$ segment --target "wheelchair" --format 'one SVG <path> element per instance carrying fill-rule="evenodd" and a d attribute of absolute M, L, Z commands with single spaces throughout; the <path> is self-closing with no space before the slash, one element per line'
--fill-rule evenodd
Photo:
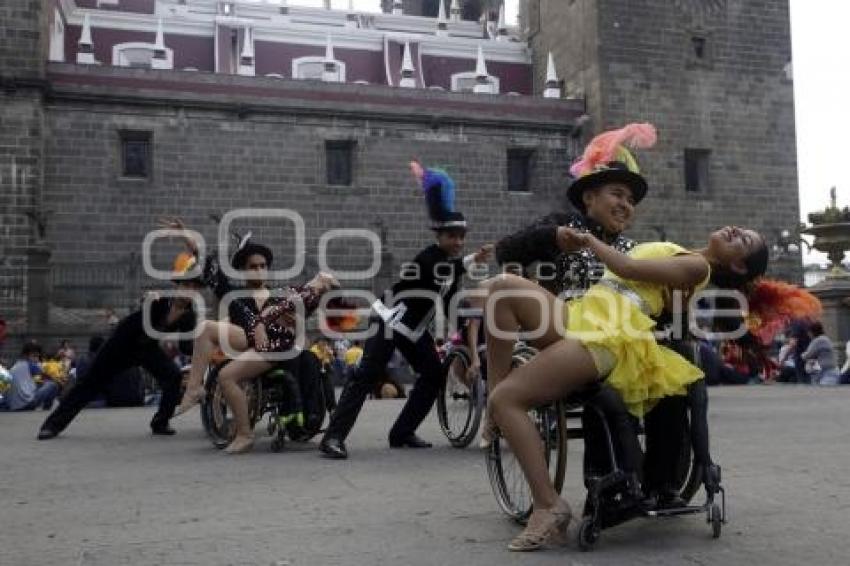
<path fill-rule="evenodd" d="M 272 437 L 271 451 L 280 452 L 285 446 L 288 439 L 295 442 L 307 442 L 321 431 L 324 418 L 324 412 L 319 416 L 304 410 L 302 388 L 297 377 L 293 372 L 278 364 L 257 379 L 243 382 L 242 386 L 245 391 L 248 402 L 250 423 L 252 430 L 263 417 L 268 414 L 266 433 Z M 235 433 L 230 412 L 225 400 L 218 378 L 219 372 L 227 362 L 219 365 L 213 365 L 209 368 L 205 381 L 206 397 L 201 406 L 201 418 L 203 427 L 213 445 L 220 450 L 230 443 Z M 317 392 L 322 398 L 322 407 L 326 407 L 323 388 L 319 387 Z"/>
<path fill-rule="evenodd" d="M 707 394 L 704 380 L 700 380 L 688 389 L 686 419 L 681 429 L 679 457 L 672 472 L 672 488 L 687 505 L 676 507 L 647 507 L 644 498 L 636 492 L 636 469 L 627 470 L 641 465 L 638 461 L 627 467 L 623 438 L 638 442 L 643 430 L 638 422 L 629 415 L 622 400 L 603 385 L 592 386 L 565 399 L 531 411 L 531 416 L 543 439 L 546 459 L 555 490 L 560 493 L 563 486 L 566 469 L 567 439 L 583 439 L 590 420 L 595 419 L 602 429 L 602 446 L 607 466 L 603 473 L 592 469 L 586 457 L 583 468 L 584 482 L 588 490 L 578 534 L 581 550 L 591 550 L 599 540 L 602 530 L 616 526 L 636 517 L 656 517 L 705 513 L 715 538 L 719 537 L 722 526 L 726 521 L 725 493 L 720 483 L 720 467 L 712 463 L 708 450 L 707 411 Z M 485 456 L 491 487 L 501 510 L 516 522 L 524 523 L 533 510 L 530 491 L 520 468 L 503 438 L 498 434 Z M 519 346 L 514 353 L 514 366 L 522 365 L 537 353 L 529 346 Z M 695 362 L 698 351 L 686 344 L 667 344 Z M 702 485 L 706 488 L 706 502 L 701 505 L 688 505 Z M 642 459 L 643 449 L 638 443 L 637 449 Z M 620 406 L 612 406 L 613 398 Z"/>
<path fill-rule="evenodd" d="M 640 461 L 630 457 L 626 444 L 643 432 L 638 423 L 631 423 L 632 428 L 622 419 L 612 419 L 612 415 L 627 415 L 625 406 L 618 395 L 606 395 L 604 385 L 593 391 L 583 393 L 575 400 L 584 404 L 583 423 L 593 418 L 601 425 L 602 437 L 601 447 L 607 457 L 607 470 L 601 474 L 591 472 L 585 458 L 584 477 L 587 492 L 583 514 L 578 530 L 578 546 L 583 551 L 592 550 L 600 539 L 601 532 L 637 517 L 655 518 L 699 514 L 704 514 L 715 538 L 719 538 L 726 519 L 725 491 L 721 484 L 721 467 L 712 461 L 709 450 L 707 411 L 708 400 L 705 380 L 701 379 L 689 386 L 685 398 L 685 419 L 680 429 L 679 450 L 670 486 L 680 498 L 676 505 L 657 505 L 647 501 L 636 488 L 636 473 L 642 471 Z M 695 345 L 688 343 L 668 344 L 699 366 L 699 352 Z M 705 501 L 700 504 L 690 504 L 702 485 L 705 489 Z"/>

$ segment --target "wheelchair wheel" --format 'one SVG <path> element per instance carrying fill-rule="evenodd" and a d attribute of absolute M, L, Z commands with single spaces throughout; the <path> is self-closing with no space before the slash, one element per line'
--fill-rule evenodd
<path fill-rule="evenodd" d="M 484 402 L 484 383 L 479 375 L 471 384 L 466 384 L 464 379 L 467 370 L 472 363 L 468 349 L 464 347 L 458 347 L 451 350 L 445 360 L 443 366 L 446 375 L 446 379 L 437 399 L 437 415 L 442 430 L 452 446 L 458 448 L 463 448 L 469 445 L 475 437 L 479 428 Z"/>
<path fill-rule="evenodd" d="M 224 398 L 223 392 L 218 380 L 219 372 L 222 366 L 209 368 L 205 384 L 206 394 L 205 402 L 201 406 L 201 415 L 202 425 L 209 439 L 216 448 L 223 449 L 229 444 L 235 434 L 235 430 L 232 424 L 232 416 Z M 254 386 L 249 383 L 244 387 L 248 401 L 251 429 L 255 425 L 258 417 L 256 409 L 256 392 Z"/>
<path fill-rule="evenodd" d="M 206 396 L 205 402 L 201 406 L 201 417 L 203 427 L 213 445 L 219 449 L 225 448 L 231 440 L 235 431 L 231 425 L 232 418 L 225 402 L 221 388 L 218 382 L 218 374 L 221 367 L 210 367 L 205 384 Z"/>
<path fill-rule="evenodd" d="M 584 517 L 581 522 L 578 531 L 578 546 L 581 551 L 592 551 L 600 537 L 600 532 L 590 517 Z"/>
<path fill-rule="evenodd" d="M 687 503 L 691 501 L 701 487 L 703 482 L 703 471 L 701 466 L 697 465 L 691 441 L 690 423 L 688 422 L 682 431 L 680 454 L 679 460 L 676 465 L 675 476 L 675 485 L 681 498 Z"/>
<path fill-rule="evenodd" d="M 530 490 L 519 464 L 506 442 L 501 436 L 497 435 L 486 454 L 486 462 L 489 480 L 498 504 L 502 511 L 517 522 L 524 523 L 532 511 L 532 500 Z M 544 447 L 544 453 L 555 489 L 559 494 L 563 486 L 566 469 L 567 430 L 563 404 L 558 402 L 531 411 L 530 415 L 542 438 Z M 514 355 L 514 367 L 525 363 L 531 358 L 524 355 Z"/>
<path fill-rule="evenodd" d="M 524 523 L 532 512 L 532 502 L 531 493 L 520 466 L 505 440 L 498 434 L 491 444 L 486 456 L 488 474 L 493 492 L 502 511 L 517 522 Z M 532 410 L 530 414 L 543 440 L 545 457 L 555 489 L 560 493 L 562 488 L 566 469 L 566 423 L 560 403 Z"/>

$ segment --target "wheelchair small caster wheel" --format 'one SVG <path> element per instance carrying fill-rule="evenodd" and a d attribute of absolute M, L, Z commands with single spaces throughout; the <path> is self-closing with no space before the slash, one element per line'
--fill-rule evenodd
<path fill-rule="evenodd" d="M 599 539 L 599 531 L 591 518 L 583 518 L 580 524 L 578 532 L 578 546 L 581 551 L 589 551 L 593 549 Z"/>
<path fill-rule="evenodd" d="M 712 528 L 712 537 L 716 539 L 720 537 L 722 528 L 722 515 L 720 507 L 717 503 L 713 503 L 710 508 L 710 520 Z"/>
<path fill-rule="evenodd" d="M 273 439 L 271 443 L 271 451 L 276 453 L 282 451 L 285 445 L 285 440 L 278 436 Z"/>

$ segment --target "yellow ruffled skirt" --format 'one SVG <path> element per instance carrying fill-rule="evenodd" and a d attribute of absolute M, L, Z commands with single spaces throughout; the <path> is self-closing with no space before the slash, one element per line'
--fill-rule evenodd
<path fill-rule="evenodd" d="M 619 392 L 631 413 L 641 418 L 664 396 L 685 395 L 687 386 L 703 377 L 703 372 L 677 353 L 657 343 L 653 334 L 655 322 L 641 311 L 632 300 L 606 287 L 594 286 L 582 297 L 566 304 L 568 336 L 578 340 L 590 349 L 603 348 L 610 352 L 616 361 L 605 382 Z"/>

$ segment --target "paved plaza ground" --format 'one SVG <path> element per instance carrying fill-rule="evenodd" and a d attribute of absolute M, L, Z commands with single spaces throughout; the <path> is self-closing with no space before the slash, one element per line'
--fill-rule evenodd
<path fill-rule="evenodd" d="M 574 544 L 533 554 L 513 554 L 504 547 L 519 528 L 499 513 L 488 483 L 482 454 L 476 449 L 456 450 L 447 446 L 432 415 L 420 432 L 437 446 L 429 451 L 388 450 L 385 435 L 401 404 L 394 401 L 369 401 L 350 439 L 351 459 L 343 462 L 319 458 L 314 444 L 290 447 L 281 454 L 269 453 L 269 439 L 261 437 L 252 455 L 227 456 L 212 448 L 203 434 L 197 410 L 174 422 L 180 433 L 172 438 L 151 437 L 146 429 L 152 408 L 87 410 L 61 437 L 45 443 L 34 440 L 44 413 L 0 414 L 2 478 L 0 493 L 0 565 L 262 565 L 494 565 L 498 564 L 647 565 L 712 564 L 847 565 L 850 543 L 850 387 L 826 389 L 797 386 L 712 388 L 710 413 L 714 456 L 723 466 L 729 517 L 720 540 L 713 540 L 702 516 L 633 522 L 605 532 L 595 552 L 581 554 Z M 580 486 L 580 442 L 571 443 L 566 497 L 578 509 L 584 493 Z"/>

